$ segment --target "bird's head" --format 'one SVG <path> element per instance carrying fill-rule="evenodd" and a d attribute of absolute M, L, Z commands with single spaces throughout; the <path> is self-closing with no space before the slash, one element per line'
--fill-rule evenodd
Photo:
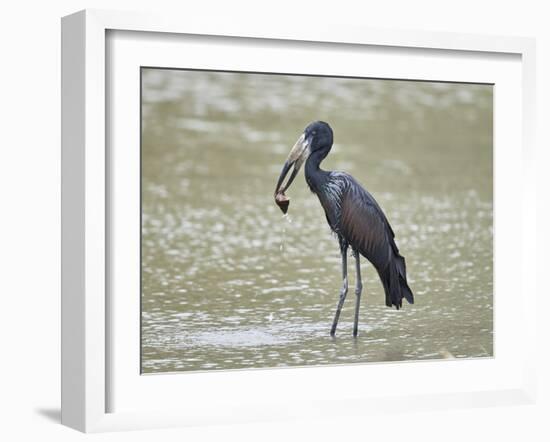
<path fill-rule="evenodd" d="M 313 152 L 320 155 L 320 159 L 324 158 L 329 152 L 332 145 L 332 130 L 328 124 L 323 121 L 315 121 L 307 126 L 302 134 L 294 146 L 290 151 L 283 167 L 275 188 L 275 201 L 285 214 L 288 209 L 289 199 L 284 193 L 291 185 L 303 164 Z M 287 182 L 283 185 L 284 180 L 293 166 L 294 168 Z"/>
<path fill-rule="evenodd" d="M 329 152 L 333 142 L 333 132 L 330 126 L 326 123 L 322 121 L 316 121 L 309 124 L 305 129 L 303 134 L 306 140 L 308 140 L 309 149 L 310 153 L 321 150 L 325 152 L 325 156 Z"/>

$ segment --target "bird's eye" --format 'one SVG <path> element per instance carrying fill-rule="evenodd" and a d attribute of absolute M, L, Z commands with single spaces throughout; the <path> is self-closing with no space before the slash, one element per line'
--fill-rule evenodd
<path fill-rule="evenodd" d="M 316 135 L 316 131 L 314 131 L 313 130 L 312 135 Z"/>

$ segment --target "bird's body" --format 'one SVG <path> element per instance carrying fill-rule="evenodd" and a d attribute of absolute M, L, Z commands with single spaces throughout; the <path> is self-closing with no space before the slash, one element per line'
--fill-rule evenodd
<path fill-rule="evenodd" d="M 386 217 L 375 199 L 349 174 L 342 172 L 328 172 L 326 182 L 316 193 L 324 210 L 330 228 L 338 237 L 341 246 L 350 247 L 371 262 L 376 269 L 384 286 L 387 307 L 395 306 L 398 310 L 402 305 L 402 300 L 404 296 L 408 301 L 413 302 L 413 296 L 406 281 L 406 271 L 404 259 L 400 254 L 394 239 L 394 233 Z"/>
<path fill-rule="evenodd" d="M 315 122 L 309 125 L 289 156 L 277 185 L 277 195 L 283 194 L 294 178 L 301 163 L 305 161 L 305 177 L 310 190 L 317 195 L 325 213 L 327 221 L 331 229 L 338 237 L 342 259 L 342 268 L 343 284 L 331 332 L 334 335 L 342 306 L 347 293 L 347 251 L 350 246 L 356 261 L 356 303 L 354 327 L 354 336 L 357 336 L 359 305 L 362 288 L 360 269 L 360 254 L 368 259 L 376 269 L 384 288 L 386 306 L 400 308 L 404 297 L 411 304 L 415 300 L 407 282 L 405 260 L 400 254 L 394 239 L 394 233 L 384 213 L 372 195 L 366 190 L 350 175 L 344 172 L 321 170 L 320 165 L 331 149 L 333 136 L 330 127 L 325 122 Z M 289 169 L 289 164 L 294 164 L 294 172 L 284 188 L 280 185 Z"/>

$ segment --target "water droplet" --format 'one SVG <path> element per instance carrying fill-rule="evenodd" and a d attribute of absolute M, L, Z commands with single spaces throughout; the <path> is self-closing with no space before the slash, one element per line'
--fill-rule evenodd
<path fill-rule="evenodd" d="M 281 252 L 284 252 L 284 243 L 286 235 L 286 223 L 283 222 L 282 229 L 281 240 L 279 248 Z M 287 221 L 289 223 L 293 222 L 288 214 L 289 213 L 287 213 L 282 216 L 282 219 Z"/>

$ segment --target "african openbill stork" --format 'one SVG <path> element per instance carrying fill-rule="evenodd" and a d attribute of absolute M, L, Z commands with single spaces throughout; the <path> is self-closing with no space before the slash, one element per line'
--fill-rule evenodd
<path fill-rule="evenodd" d="M 305 179 L 311 191 L 317 195 L 325 212 L 327 221 L 331 229 L 337 236 L 341 252 L 343 284 L 341 290 L 330 334 L 334 336 L 339 318 L 348 290 L 347 263 L 347 253 L 350 246 L 355 259 L 356 277 L 355 293 L 356 297 L 353 336 L 357 336 L 360 301 L 362 289 L 362 282 L 360 270 L 360 254 L 371 262 L 377 271 L 384 288 L 386 306 L 400 308 L 404 297 L 410 304 L 414 302 L 413 294 L 407 283 L 405 260 L 400 254 L 394 239 L 394 233 L 384 213 L 372 195 L 367 191 L 349 174 L 342 172 L 321 170 L 320 164 L 331 150 L 333 143 L 333 131 L 326 122 L 317 121 L 308 125 L 290 152 L 284 165 L 278 180 L 275 193 L 276 202 L 285 214 L 288 208 L 289 199 L 284 193 L 293 181 L 305 161 Z M 293 165 L 292 173 L 286 184 L 282 183 Z"/>

